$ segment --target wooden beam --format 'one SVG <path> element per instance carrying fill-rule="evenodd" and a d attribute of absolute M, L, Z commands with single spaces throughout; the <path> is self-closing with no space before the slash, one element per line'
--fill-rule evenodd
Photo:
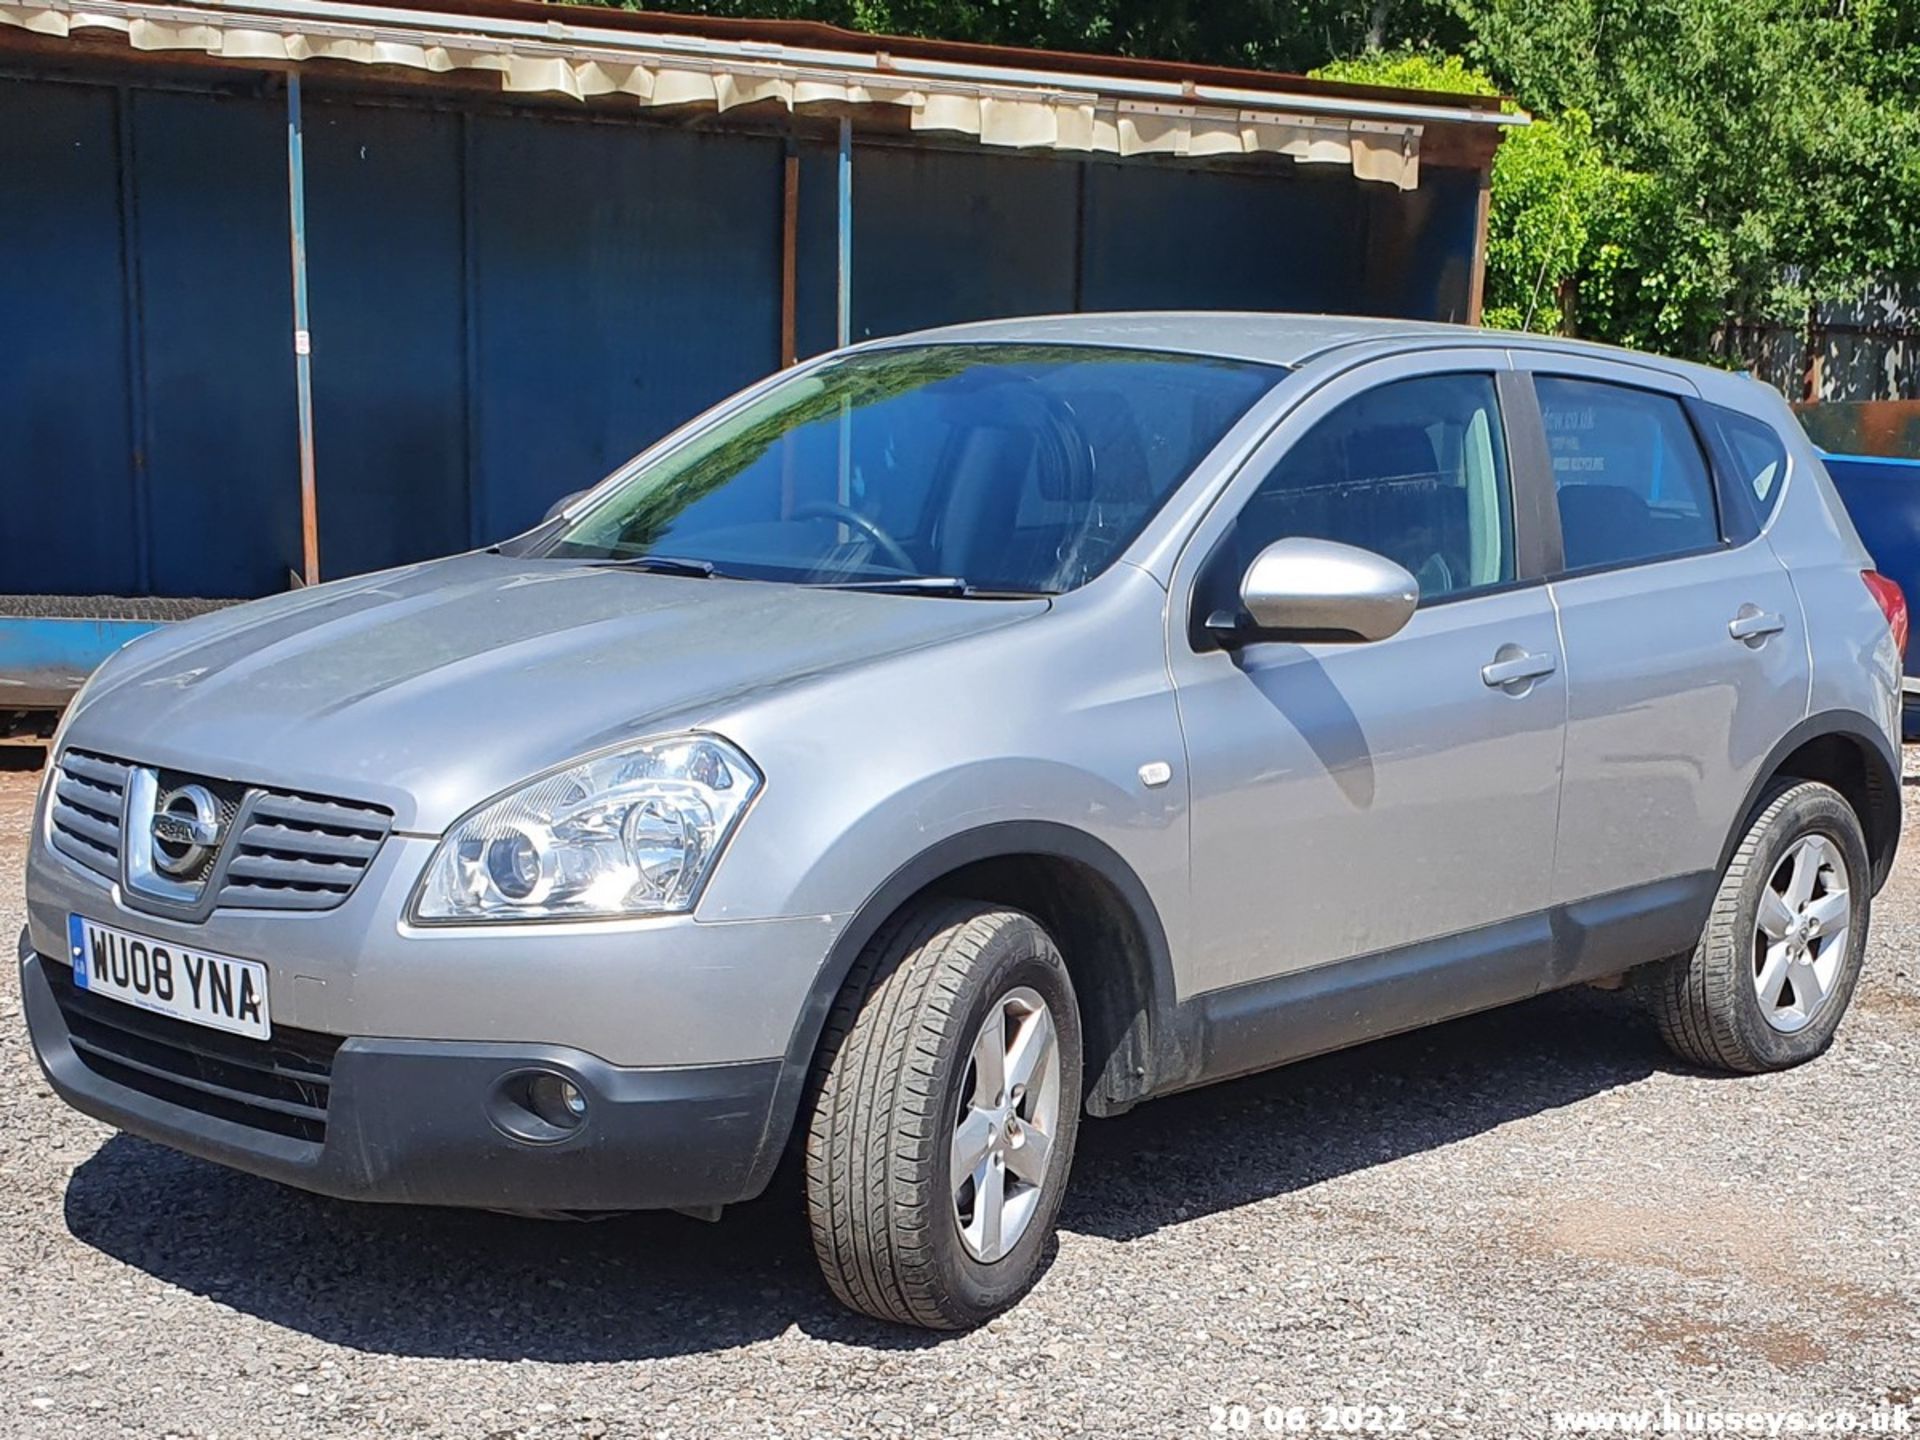
<path fill-rule="evenodd" d="M 790 138 L 786 148 L 783 171 L 781 261 L 780 363 L 783 368 L 792 366 L 797 360 L 796 316 L 797 312 L 797 262 L 799 175 L 799 159 L 796 147 Z"/>
<path fill-rule="evenodd" d="M 1488 246 L 1491 192 L 1490 185 L 1491 173 L 1489 168 L 1480 170 L 1476 202 L 1475 234 L 1469 279 L 1467 324 L 1478 326 L 1482 323 Z"/>

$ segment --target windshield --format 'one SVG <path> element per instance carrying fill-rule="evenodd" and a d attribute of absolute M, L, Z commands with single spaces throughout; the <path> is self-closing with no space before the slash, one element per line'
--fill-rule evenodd
<path fill-rule="evenodd" d="M 572 521 L 534 540 L 534 553 L 730 577 L 959 593 L 1054 593 L 1077 587 L 1098 573 L 1136 536 L 1166 497 L 1282 372 L 1272 367 L 1206 357 L 1075 346 L 947 343 L 859 353 L 792 379 L 628 476 Z"/>

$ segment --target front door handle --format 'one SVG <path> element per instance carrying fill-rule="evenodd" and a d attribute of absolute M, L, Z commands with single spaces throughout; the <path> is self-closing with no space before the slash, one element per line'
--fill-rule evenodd
<path fill-rule="evenodd" d="M 1551 653 L 1529 653 L 1511 644 L 1500 648 L 1494 661 L 1481 668 L 1482 681 L 1490 688 L 1524 687 L 1534 681 L 1553 674 L 1557 667 L 1556 659 Z"/>
<path fill-rule="evenodd" d="M 1755 648 L 1764 643 L 1767 638 L 1784 630 L 1785 620 L 1778 614 L 1766 612 L 1751 604 L 1742 606 L 1728 626 L 1728 632 L 1732 638 Z"/>

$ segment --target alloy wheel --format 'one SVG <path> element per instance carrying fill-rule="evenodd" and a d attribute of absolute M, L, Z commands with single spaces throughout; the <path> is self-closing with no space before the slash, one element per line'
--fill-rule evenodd
<path fill-rule="evenodd" d="M 1847 867 L 1838 846 L 1821 834 L 1808 834 L 1795 841 L 1780 860 L 1761 893 L 1753 944 L 1753 980 L 1764 1018 L 1777 1032 L 1792 1033 L 1806 1027 L 1826 1004 L 1843 969 L 1850 940 L 1851 900 Z"/>
<path fill-rule="evenodd" d="M 954 1219 L 964 1246 L 978 1262 L 1000 1261 L 1020 1241 L 1040 1207 L 1060 1117 L 1060 1058 L 1054 1019 L 1043 997 L 1024 985 L 1009 992 L 992 1005 L 972 1044 L 952 1128 L 950 1172 Z"/>

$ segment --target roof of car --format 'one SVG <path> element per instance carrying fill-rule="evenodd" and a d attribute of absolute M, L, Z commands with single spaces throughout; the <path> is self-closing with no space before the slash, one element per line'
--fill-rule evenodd
<path fill-rule="evenodd" d="M 1142 311 L 1050 315 L 972 322 L 893 337 L 884 343 L 957 341 L 974 342 L 997 341 L 1098 345 L 1195 353 L 1295 367 L 1334 348 L 1366 342 L 1399 342 L 1418 347 L 1465 343 L 1522 345 L 1603 356 L 1678 369 L 1679 363 L 1587 342 L 1498 331 L 1463 325 L 1387 318 L 1259 312 L 1199 311 Z"/>

